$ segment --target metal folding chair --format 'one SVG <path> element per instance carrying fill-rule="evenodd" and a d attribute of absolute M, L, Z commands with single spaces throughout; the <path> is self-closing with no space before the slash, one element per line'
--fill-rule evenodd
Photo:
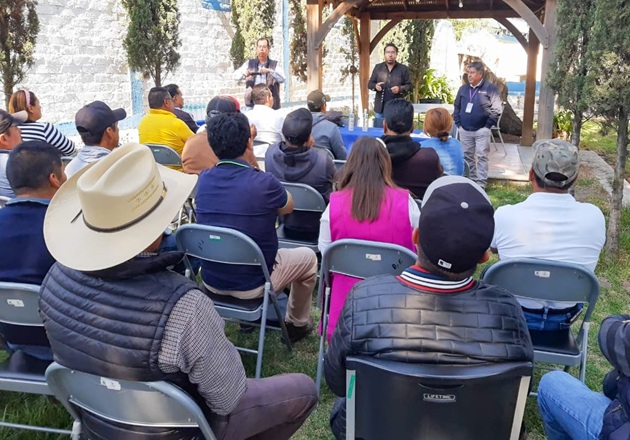
<path fill-rule="evenodd" d="M 326 204 L 321 194 L 311 186 L 299 183 L 285 182 L 281 182 L 284 188 L 291 194 L 294 205 L 293 213 L 300 212 L 309 213 L 312 215 L 320 215 L 326 210 Z M 298 240 L 287 237 L 285 232 L 284 225 L 280 224 L 276 231 L 280 248 L 287 248 L 308 247 L 316 253 L 319 253 L 317 240 L 313 241 Z"/>
<path fill-rule="evenodd" d="M 182 161 L 180 155 L 172 148 L 168 146 L 164 145 L 147 143 L 146 146 L 150 148 L 157 163 L 166 166 L 175 166 L 182 167 Z"/>
<path fill-rule="evenodd" d="M 585 309 L 581 311 L 581 320 L 575 333 L 570 329 L 555 331 L 530 331 L 534 348 L 534 362 L 538 362 L 557 364 L 565 366 L 565 371 L 572 366 L 580 366 L 579 377 L 583 383 L 585 378 L 590 320 L 599 295 L 599 283 L 594 274 L 580 265 L 546 260 L 524 258 L 503 260 L 489 267 L 482 278 L 485 282 L 503 287 L 518 298 L 523 298 L 565 303 L 567 308 L 576 303 L 583 304 Z"/>
<path fill-rule="evenodd" d="M 331 275 L 335 273 L 362 279 L 384 274 L 399 275 L 405 269 L 416 263 L 417 255 L 408 249 L 394 244 L 351 239 L 343 239 L 332 243 L 323 254 L 320 272 L 318 296 L 318 305 L 321 300 L 321 292 L 324 291 L 324 305 L 322 309 L 322 333 L 320 341 L 316 379 L 316 385 L 319 393 L 323 369 L 323 360 L 328 321 L 328 310 L 331 288 Z"/>
<path fill-rule="evenodd" d="M 515 440 L 519 438 L 529 384 L 532 374 L 532 364 L 528 362 L 504 363 L 489 363 L 481 365 L 456 365 L 416 364 L 390 361 L 364 356 L 346 358 L 346 439 L 374 440 L 387 438 L 401 440 L 425 439 L 440 440 L 476 440 L 480 439 Z"/>
<path fill-rule="evenodd" d="M 0 364 L 0 391 L 15 392 L 42 395 L 52 395 L 45 378 L 45 370 L 51 363 L 31 357 L 20 351 L 10 352 L 10 357 Z M 0 322 L 4 324 L 10 324 L 29 327 L 43 327 L 39 311 L 39 294 L 40 286 L 35 285 L 5 282 L 0 282 Z M 53 428 L 11 423 L 2 421 L 0 426 L 61 434 L 71 435 L 72 431 Z"/>
<path fill-rule="evenodd" d="M 260 332 L 257 350 L 237 347 L 239 350 L 257 355 L 255 378 L 260 378 L 261 374 L 268 305 L 270 299 L 274 308 L 286 345 L 291 351 L 291 343 L 270 277 L 263 254 L 258 246 L 250 237 L 236 230 L 225 228 L 195 224 L 187 224 L 178 229 L 176 236 L 178 248 L 186 254 L 186 260 L 189 267 L 188 256 L 193 256 L 204 260 L 227 265 L 244 265 L 260 267 L 265 280 L 263 297 L 257 299 L 243 300 L 226 295 L 220 295 L 209 292 L 209 296 L 213 300 L 215 308 L 224 319 L 239 322 L 251 323 L 260 320 Z"/>
<path fill-rule="evenodd" d="M 345 166 L 346 160 L 342 160 L 336 159 L 334 160 L 333 160 L 335 167 L 337 173 Z"/>
<path fill-rule="evenodd" d="M 502 108 L 501 113 L 495 125 L 494 125 L 490 128 L 491 130 L 491 139 L 495 149 L 495 151 L 499 151 L 495 140 L 494 135 L 495 131 L 498 134 L 502 147 L 504 151 L 504 155 L 508 155 L 507 154 L 505 146 L 500 128 L 500 122 L 506 105 L 506 101 L 502 102 Z"/>
<path fill-rule="evenodd" d="M 55 396 L 64 406 L 75 420 L 72 438 L 78 440 L 82 431 L 98 431 L 99 424 L 84 423 L 86 413 L 102 420 L 130 427 L 194 429 L 200 431 L 206 440 L 217 440 L 201 408 L 188 394 L 173 384 L 164 381 L 150 382 L 139 382 L 107 378 L 66 368 L 53 362 L 46 371 L 46 379 Z"/>

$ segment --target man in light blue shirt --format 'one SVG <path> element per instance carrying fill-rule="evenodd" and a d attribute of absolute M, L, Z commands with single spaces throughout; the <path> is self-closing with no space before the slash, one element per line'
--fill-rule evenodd
<path fill-rule="evenodd" d="M 65 173 L 69 178 L 87 165 L 94 162 L 107 155 L 118 146 L 119 140 L 119 135 L 118 122 L 126 117 L 126 111 L 121 108 L 113 110 L 106 104 L 100 101 L 94 101 L 80 109 L 75 116 L 75 124 L 81 138 L 85 145 L 79 152 L 75 158 L 66 166 Z"/>
<path fill-rule="evenodd" d="M 15 195 L 9 183 L 6 173 L 6 167 L 8 160 L 10 151 L 22 141 L 20 128 L 17 125 L 25 122 L 28 116 L 25 110 L 12 114 L 0 109 L 0 196 L 9 198 L 13 198 Z"/>

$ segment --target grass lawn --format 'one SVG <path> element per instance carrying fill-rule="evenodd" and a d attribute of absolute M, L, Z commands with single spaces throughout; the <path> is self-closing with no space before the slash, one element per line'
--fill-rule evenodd
<path fill-rule="evenodd" d="M 589 357 L 587 367 L 587 385 L 593 389 L 601 390 L 601 380 L 609 367 L 598 348 L 596 338 L 601 320 L 609 314 L 630 313 L 630 303 L 628 296 L 630 289 L 630 210 L 626 209 L 623 214 L 622 254 L 619 259 L 610 261 L 603 255 L 596 271 L 601 283 L 601 295 L 594 314 L 594 320 L 590 334 Z M 61 406 L 44 397 L 23 395 L 12 393 L 0 393 L 0 406 L 5 420 L 20 423 L 43 424 L 66 428 L 70 426 L 70 419 Z M 315 378 L 319 338 L 313 337 L 297 344 L 292 353 L 288 353 L 279 340 L 279 332 L 269 331 L 262 373 L 266 376 L 287 372 L 302 372 Z M 333 400 L 333 396 L 324 383 L 320 405 L 294 437 L 301 440 L 332 439 L 328 426 L 328 417 Z M 487 190 L 495 207 L 519 202 L 526 198 L 531 190 L 528 184 L 499 182 L 491 182 Z M 529 398 L 526 410 L 525 420 L 530 440 L 545 439 L 535 400 Z M 584 194 L 582 201 L 589 201 L 598 204 L 607 215 L 606 201 L 595 191 L 587 191 L 596 181 L 585 175 L 578 184 L 576 191 L 578 199 Z M 0 431 L 0 438 L 8 440 L 46 439 L 67 438 L 62 436 L 38 434 L 31 432 L 6 429 Z M 228 337 L 237 345 L 255 346 L 257 334 L 241 335 L 234 324 L 227 324 Z M 250 355 L 244 355 L 243 359 L 249 375 L 253 377 L 255 358 Z M 313 308 L 313 317 L 318 320 L 318 310 Z M 537 371 L 537 378 L 542 374 Z"/>

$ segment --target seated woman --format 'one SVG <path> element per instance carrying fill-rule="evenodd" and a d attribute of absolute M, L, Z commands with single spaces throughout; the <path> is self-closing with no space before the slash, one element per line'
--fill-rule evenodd
<path fill-rule="evenodd" d="M 58 149 L 63 156 L 72 156 L 76 154 L 76 149 L 74 143 L 58 130 L 54 125 L 44 122 L 38 122 L 42 116 L 42 110 L 40 102 L 34 93 L 24 89 L 13 93 L 9 101 L 9 113 L 15 113 L 21 111 L 26 111 L 28 115 L 27 121 L 19 125 L 21 132 L 22 141 L 27 141 L 36 140 L 43 141 Z"/>
<path fill-rule="evenodd" d="M 321 218 L 318 246 L 323 255 L 332 242 L 343 239 L 357 239 L 397 244 L 416 252 L 412 239 L 412 231 L 418 224 L 420 213 L 417 205 L 411 197 L 408 190 L 399 188 L 394 183 L 391 176 L 392 165 L 390 157 L 381 140 L 368 137 L 361 137 L 354 144 L 345 166 L 342 170 L 337 191 L 331 194 L 329 204 Z M 335 274 L 332 280 L 327 338 L 330 339 L 347 295 L 352 287 L 359 279 L 343 275 Z"/>
<path fill-rule="evenodd" d="M 423 132 L 432 137 L 420 140 L 422 147 L 427 147 L 432 148 L 437 152 L 445 174 L 454 175 L 463 175 L 464 169 L 464 161 L 463 150 L 460 142 L 456 139 L 448 136 L 453 126 L 453 118 L 446 109 L 440 108 L 429 109 L 425 117 Z"/>

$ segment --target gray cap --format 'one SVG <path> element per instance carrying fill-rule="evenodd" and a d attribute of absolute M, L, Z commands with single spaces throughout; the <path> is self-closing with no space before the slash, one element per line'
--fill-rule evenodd
<path fill-rule="evenodd" d="M 573 182 L 577 176 L 579 167 L 578 151 L 577 147 L 570 143 L 558 138 L 548 140 L 544 140 L 536 141 L 533 145 L 535 152 L 532 167 L 536 175 L 545 182 L 546 185 L 559 188 L 563 187 L 568 183 Z"/>

